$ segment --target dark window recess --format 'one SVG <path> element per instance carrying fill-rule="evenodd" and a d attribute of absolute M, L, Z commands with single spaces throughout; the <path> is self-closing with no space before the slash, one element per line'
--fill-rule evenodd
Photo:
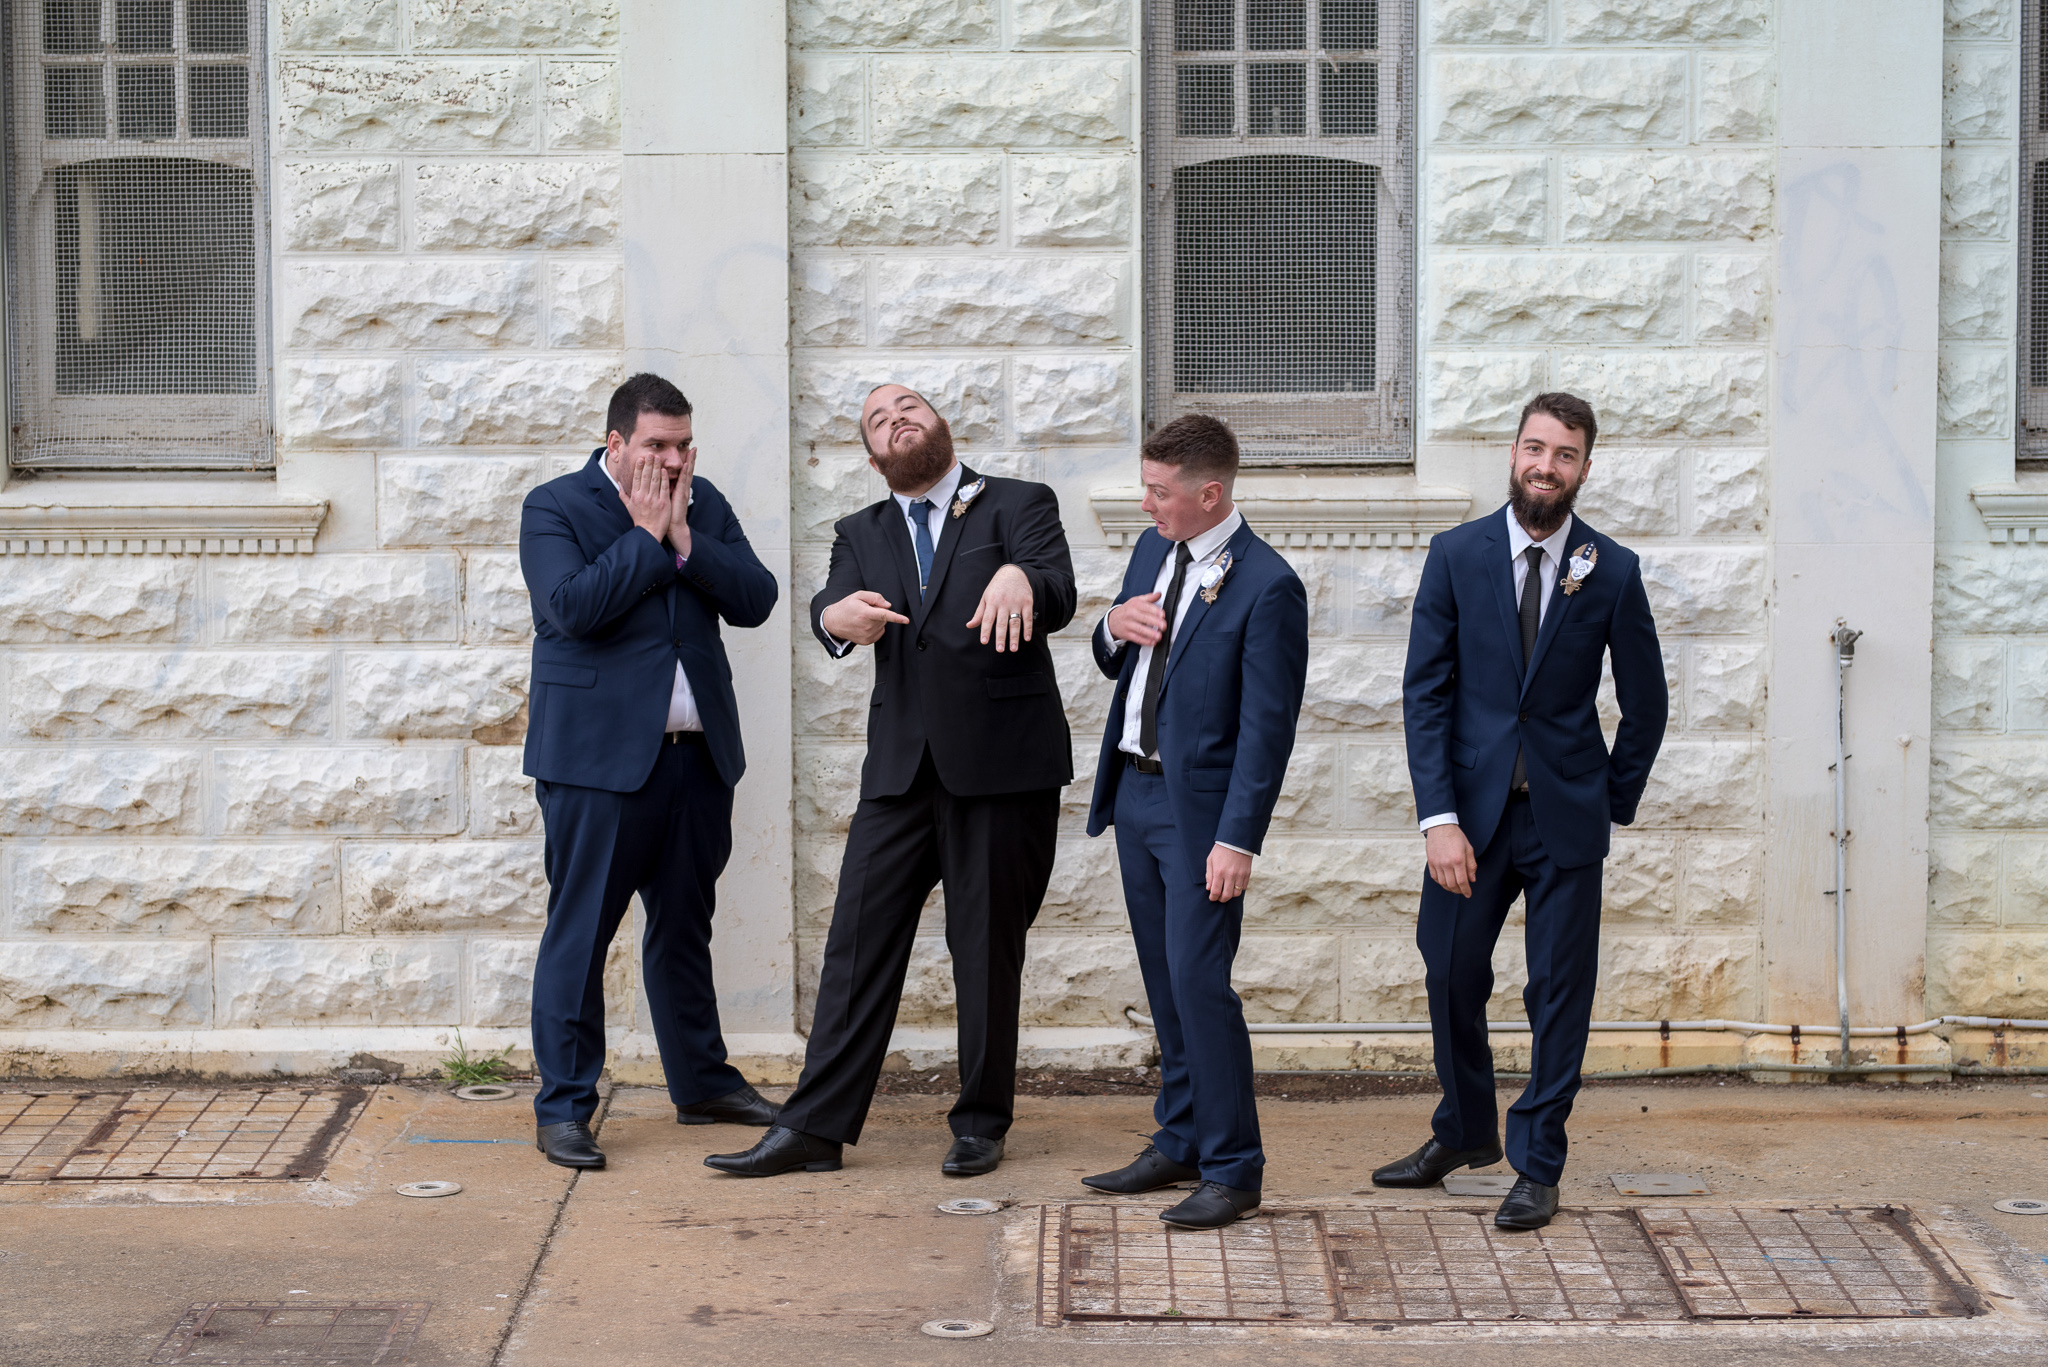
<path fill-rule="evenodd" d="M 1322 134 L 1327 137 L 1374 136 L 1378 134 L 1378 98 L 1377 65 L 1372 63 L 1348 63 L 1324 66 L 1319 83 L 1319 115 Z"/>
<path fill-rule="evenodd" d="M 95 66 L 44 67 L 44 136 L 49 139 L 98 139 L 107 136 L 102 86 L 102 68 Z"/>
<path fill-rule="evenodd" d="M 1247 69 L 1249 135 L 1298 137 L 1306 134 L 1306 67 L 1299 63 L 1249 63 Z"/>
<path fill-rule="evenodd" d="M 257 370 L 252 176 L 247 169 L 184 159 L 119 157 L 55 170 L 56 388 L 62 394 L 245 394 L 257 392 Z"/>
<path fill-rule="evenodd" d="M 115 68 L 118 134 L 123 139 L 170 139 L 175 137 L 177 128 L 176 89 L 176 67 L 168 65 L 126 65 Z"/>
<path fill-rule="evenodd" d="M 1285 393 L 1370 391 L 1375 384 L 1377 205 L 1380 175 L 1376 167 L 1328 158 L 1278 155 L 1226 159 L 1181 167 L 1174 172 L 1173 386 L 1179 392 Z"/>
<path fill-rule="evenodd" d="M 1320 47 L 1326 51 L 1369 51 L 1378 49 L 1378 0 L 1322 0 L 1320 12 Z"/>
<path fill-rule="evenodd" d="M 1226 137 L 1232 135 L 1235 126 L 1233 80 L 1233 66 L 1219 64 L 1182 65 L 1177 71 L 1177 131 L 1180 136 L 1201 137 Z"/>
<path fill-rule="evenodd" d="M 43 0 L 43 51 L 52 54 L 88 53 L 100 50 L 100 0 Z"/>
<path fill-rule="evenodd" d="M 1235 45 L 1234 18 L 1235 0 L 1177 0 L 1174 10 L 1174 47 L 1181 51 L 1230 51 Z"/>
<path fill-rule="evenodd" d="M 193 65 L 187 72 L 190 134 L 195 138 L 235 138 L 248 136 L 248 107 L 247 68 L 240 65 Z"/>
<path fill-rule="evenodd" d="M 2028 370 L 2028 384 L 2037 387 L 2048 386 L 2048 270 L 2041 270 L 2038 260 L 2030 274 Z M 2048 240 L 2048 162 L 2037 162 L 2033 168 L 2032 238 L 2037 254 Z"/>
<path fill-rule="evenodd" d="M 116 50 L 125 53 L 171 52 L 173 45 L 173 8 L 171 0 L 116 0 Z"/>
<path fill-rule="evenodd" d="M 248 50 L 248 19 L 247 0 L 187 0 L 186 18 L 187 50 L 199 53 L 240 53 Z"/>
<path fill-rule="evenodd" d="M 1307 47 L 1307 17 L 1305 0 L 1246 0 L 1246 26 L 1248 47 L 1255 51 L 1300 51 Z"/>

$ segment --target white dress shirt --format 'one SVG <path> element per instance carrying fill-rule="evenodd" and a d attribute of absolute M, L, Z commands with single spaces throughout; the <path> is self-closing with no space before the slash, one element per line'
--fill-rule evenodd
<path fill-rule="evenodd" d="M 1532 545 L 1541 545 L 1543 553 L 1539 563 L 1539 628 L 1548 608 L 1568 546 L 1575 519 L 1569 514 L 1557 531 L 1538 543 L 1523 529 L 1510 506 L 1501 513 L 1506 519 L 1513 577 L 1514 601 L 1519 606 L 1529 570 L 1526 553 Z M 1422 832 L 1440 824 L 1455 824 L 1459 821 L 1455 811 L 1425 817 L 1419 824 Z"/>
<path fill-rule="evenodd" d="M 1234 510 L 1216 526 L 1187 540 L 1191 560 L 1185 572 L 1181 596 L 1177 604 L 1169 646 L 1179 641 L 1179 631 L 1197 595 L 1202 572 L 1217 562 L 1229 541 L 1245 523 L 1241 512 Z M 1154 647 L 1142 645 L 1127 693 L 1119 751 L 1143 758 L 1157 758 L 1156 754 L 1147 756 L 1141 747 L 1144 686 L 1154 662 Z M 1174 572 L 1178 549 L 1170 549 L 1163 561 L 1154 585 L 1162 606 Z M 1107 653 L 1119 654 L 1129 643 L 1113 634 L 1106 614 L 1098 628 Z M 1246 850 L 1218 841 L 1225 848 L 1250 855 Z"/>
<path fill-rule="evenodd" d="M 691 688 L 682 665 L 678 660 L 676 668 L 664 732 L 690 731 L 702 732 L 704 728 Z M 600 467 L 615 489 L 620 489 L 619 482 L 609 470 L 609 456 L 599 459 Z"/>
<path fill-rule="evenodd" d="M 917 566 L 916 523 L 909 506 L 917 498 L 928 500 L 932 506 L 925 515 L 933 549 L 935 568 L 937 550 L 950 509 L 962 477 L 962 468 L 956 461 L 946 474 L 923 495 L 913 496 L 892 492 L 891 496 L 897 504 L 902 515 L 905 532 L 911 543 L 911 564 Z M 831 637 L 834 658 L 842 657 L 853 648 L 852 643 Z M 908 612 L 908 605 L 895 605 L 898 611 Z"/>

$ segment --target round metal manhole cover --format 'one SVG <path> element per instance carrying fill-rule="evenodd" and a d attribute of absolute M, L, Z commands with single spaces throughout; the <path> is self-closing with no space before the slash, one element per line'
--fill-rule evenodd
<path fill-rule="evenodd" d="M 923 1333 L 933 1337 L 953 1339 L 977 1338 L 992 1334 L 994 1327 L 992 1322 L 970 1319 L 941 1319 L 924 1323 L 920 1328 Z"/>
<path fill-rule="evenodd" d="M 2025 1198 L 2011 1198 L 1994 1202 L 1994 1210 L 2007 1214 L 2020 1215 L 2048 1215 L 2048 1200 Z"/>
<path fill-rule="evenodd" d="M 453 1181 L 437 1180 L 429 1180 L 398 1185 L 396 1191 L 403 1196 L 419 1198 L 433 1198 L 449 1196 L 460 1193 L 463 1189 L 462 1185 Z"/>
<path fill-rule="evenodd" d="M 456 1089 L 454 1094 L 457 1098 L 467 1101 L 493 1101 L 509 1099 L 517 1095 L 515 1089 L 506 1086 L 485 1084 L 467 1086 Z"/>
<path fill-rule="evenodd" d="M 1004 1207 L 1002 1202 L 981 1198 L 959 1198 L 939 1203 L 936 1208 L 943 1213 L 959 1215 L 985 1215 L 999 1212 Z"/>

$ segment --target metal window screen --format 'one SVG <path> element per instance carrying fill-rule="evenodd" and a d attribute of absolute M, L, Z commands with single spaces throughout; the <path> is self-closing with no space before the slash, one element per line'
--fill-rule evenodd
<path fill-rule="evenodd" d="M 1223 417 L 1238 432 L 1246 463 L 1326 468 L 1413 460 L 1413 0 L 1146 0 L 1146 431 L 1191 411 Z"/>
<path fill-rule="evenodd" d="M 2042 85 L 2044 43 L 2048 43 L 2048 24 L 2043 23 L 2048 0 L 2028 0 L 2022 7 L 2022 68 L 2023 90 L 2020 144 L 2019 278 L 2020 284 L 2018 460 L 2023 468 L 2048 469 L 2048 92 Z"/>
<path fill-rule="evenodd" d="M 267 216 L 264 137 L 263 18 L 261 0 L 5 0 L 8 65 L 8 261 L 10 455 L 16 467 L 50 469 L 245 469 L 269 466 L 272 457 L 266 294 Z"/>

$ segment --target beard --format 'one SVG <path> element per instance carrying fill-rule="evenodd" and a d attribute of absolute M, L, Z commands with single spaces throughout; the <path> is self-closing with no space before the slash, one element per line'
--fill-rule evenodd
<path fill-rule="evenodd" d="M 1574 509 L 1576 497 L 1583 483 L 1583 473 L 1577 483 L 1547 494 L 1530 488 L 1523 483 L 1518 473 L 1511 468 L 1509 496 L 1512 512 L 1525 531 L 1546 536 L 1555 532 Z"/>
<path fill-rule="evenodd" d="M 872 462 L 892 491 L 900 493 L 916 493 L 928 489 L 954 464 L 954 448 L 949 426 L 943 418 L 937 418 L 935 423 L 916 444 L 902 447 L 888 446 L 885 450 L 872 453 Z"/>

